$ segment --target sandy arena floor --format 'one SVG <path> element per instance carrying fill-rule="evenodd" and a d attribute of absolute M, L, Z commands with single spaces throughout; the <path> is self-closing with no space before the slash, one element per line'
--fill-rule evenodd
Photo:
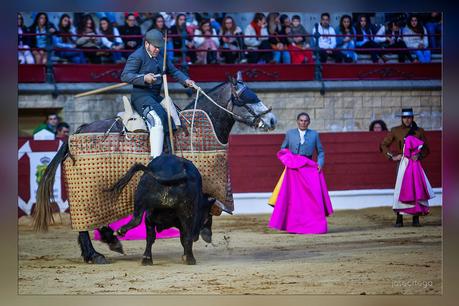
<path fill-rule="evenodd" d="M 49 233 L 37 234 L 30 229 L 30 218 L 24 217 L 19 220 L 19 255 L 18 294 L 209 294 L 213 295 L 252 294 L 442 294 L 442 241 L 441 208 L 433 207 L 431 215 L 421 218 L 422 228 L 411 227 L 411 220 L 405 216 L 405 228 L 393 228 L 394 215 L 389 207 L 357 210 L 337 211 L 329 220 L 329 233 L 324 235 L 295 235 L 274 231 L 267 228 L 269 215 L 224 216 L 214 219 L 213 244 L 207 244 L 201 240 L 194 244 L 194 252 L 197 262 L 196 266 L 188 266 L 181 263 L 182 248 L 179 239 L 169 239 L 157 240 L 153 247 L 153 266 L 143 267 L 140 263 L 145 245 L 145 241 L 123 241 L 126 256 L 109 251 L 107 246 L 97 241 L 93 242 L 96 249 L 108 257 L 110 265 L 90 265 L 83 262 L 77 242 L 77 233 L 71 231 L 68 216 L 63 215 L 62 224 L 52 226 Z"/>

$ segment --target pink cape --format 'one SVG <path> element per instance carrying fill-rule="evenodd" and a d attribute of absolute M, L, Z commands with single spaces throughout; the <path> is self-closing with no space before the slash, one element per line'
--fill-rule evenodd
<path fill-rule="evenodd" d="M 421 164 L 420 160 L 412 160 L 411 157 L 419 153 L 423 145 L 424 142 L 415 137 L 410 135 L 405 140 L 404 150 L 403 154 L 408 162 L 403 174 L 398 200 L 404 204 L 409 204 L 414 207 L 402 209 L 396 209 L 396 211 L 412 214 L 427 214 L 429 210 L 427 201 L 433 197 L 433 191 L 427 179 Z"/>
<path fill-rule="evenodd" d="M 326 216 L 332 215 L 333 211 L 324 176 L 322 171 L 317 171 L 318 164 L 304 156 L 296 155 L 292 153 L 287 149 L 282 149 L 277 154 L 278 158 L 286 167 L 284 177 L 269 225 L 272 228 L 298 234 L 319 234 L 327 232 L 327 225 Z"/>
<path fill-rule="evenodd" d="M 146 238 L 145 217 L 145 213 L 142 218 L 142 221 L 140 225 L 128 231 L 124 237 L 117 236 L 119 240 L 145 240 Z M 174 228 L 169 228 L 171 229 L 166 229 L 156 234 L 156 238 L 159 239 L 173 238 L 180 237 L 180 233 L 178 229 Z M 127 223 L 132 219 L 132 215 L 125 218 L 119 220 L 110 224 L 110 227 L 115 231 L 119 229 L 119 228 Z M 94 240 L 100 240 L 100 234 L 98 230 L 94 230 Z"/>

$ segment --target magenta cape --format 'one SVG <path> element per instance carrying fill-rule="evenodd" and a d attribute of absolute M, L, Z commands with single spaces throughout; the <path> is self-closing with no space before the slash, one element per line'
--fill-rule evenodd
<path fill-rule="evenodd" d="M 142 218 L 142 221 L 140 225 L 128 231 L 124 237 L 117 236 L 119 240 L 145 240 L 146 238 L 145 217 L 145 213 Z M 162 231 L 156 234 L 156 238 L 158 239 L 173 238 L 180 237 L 179 229 L 171 228 Z M 122 226 L 129 222 L 132 218 L 132 215 L 127 217 L 119 220 L 110 224 L 111 228 L 116 231 Z M 98 230 L 94 230 L 94 240 L 100 240 L 100 234 Z"/>
<path fill-rule="evenodd" d="M 322 171 L 318 172 L 318 164 L 304 156 L 296 155 L 292 153 L 287 149 L 282 149 L 277 155 L 280 161 L 284 164 L 286 168 L 284 177 L 269 225 L 272 228 L 298 234 L 319 234 L 327 232 L 327 225 L 326 216 L 332 215 L 333 211 L 324 176 Z"/>
<path fill-rule="evenodd" d="M 397 200 L 401 203 L 397 205 L 396 211 L 412 214 L 427 214 L 429 211 L 428 200 L 435 196 L 419 160 L 412 160 L 411 157 L 419 153 L 423 145 L 424 142 L 413 136 L 408 136 L 405 140 L 403 156 L 399 170 L 398 180 L 402 179 L 396 187 L 400 186 L 398 198 Z M 410 204 L 413 207 L 402 207 Z"/>

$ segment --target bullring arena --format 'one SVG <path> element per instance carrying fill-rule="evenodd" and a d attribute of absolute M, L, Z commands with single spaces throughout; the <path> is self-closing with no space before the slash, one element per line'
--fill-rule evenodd
<path fill-rule="evenodd" d="M 232 129 L 228 144 L 228 164 L 234 201 L 234 215 L 224 214 L 213 218 L 211 244 L 200 240 L 192 245 L 197 265 L 184 265 L 181 259 L 183 251 L 179 238 L 157 239 L 153 247 L 153 266 L 140 265 L 145 245 L 145 240 L 122 241 L 125 255 L 110 251 L 106 244 L 93 239 L 94 249 L 106 256 L 109 265 L 85 264 L 77 242 L 78 232 L 73 230 L 69 213 L 69 196 L 63 172 L 59 169 L 54 190 L 53 214 L 55 221 L 46 233 L 36 233 L 31 226 L 38 184 L 44 170 L 64 140 L 58 137 L 46 138 L 34 137 L 34 130 L 48 114 L 55 113 L 68 124 L 71 134 L 82 124 L 113 117 L 123 110 L 123 96 L 130 97 L 131 85 L 76 99 L 75 94 L 119 83 L 125 63 L 104 53 L 99 62 L 75 63 L 50 51 L 54 46 L 49 46 L 51 65 L 40 63 L 19 65 L 18 103 L 19 124 L 18 155 L 19 183 L 18 208 L 18 294 L 23 295 L 111 295 L 115 294 L 204 295 L 327 294 L 378 295 L 442 295 L 442 119 L 442 51 L 430 45 L 431 59 L 428 63 L 412 62 L 400 63 L 396 54 L 386 49 L 388 61 L 373 63 L 369 54 L 359 54 L 358 60 L 350 63 L 337 63 L 330 57 L 323 63 L 318 60 L 319 49 L 312 49 L 314 62 L 290 63 L 251 63 L 238 58 L 233 62 L 200 63 L 178 57 L 175 61 L 206 93 L 240 71 L 244 82 L 277 117 L 275 130 L 263 131 L 237 122 Z M 284 168 L 276 156 L 286 131 L 296 127 L 296 115 L 306 111 L 311 118 L 310 128 L 318 131 L 325 153 L 324 174 L 334 211 L 327 219 L 329 232 L 323 234 L 290 234 L 267 227 L 273 211 L 267 202 Z M 378 147 L 389 131 L 375 132 L 367 131 L 371 121 L 384 120 L 389 129 L 401 124 L 398 115 L 403 108 L 413 108 L 417 125 L 424 128 L 431 153 L 421 163 L 436 195 L 429 201 L 430 213 L 420 218 L 421 227 L 411 226 L 411 216 L 405 216 L 404 227 L 394 227 L 395 217 L 392 207 L 397 165 L 382 155 Z M 196 92 L 182 87 L 171 78 L 169 84 L 170 97 L 181 109 L 193 101 Z M 320 14 L 288 12 L 286 16 L 300 15 L 309 34 L 315 21 L 320 22 Z M 234 20 L 244 32 L 254 12 L 234 14 Z M 383 12 L 368 15 L 373 24 L 383 26 L 388 22 Z M 330 20 L 331 26 L 338 27 L 341 16 L 352 12 L 332 12 Z M 148 21 L 151 16 L 146 13 L 135 17 L 139 26 Z M 24 22 L 32 24 L 33 14 L 24 12 Z M 129 16 L 114 14 L 119 25 Z M 62 15 L 50 14 L 51 21 Z M 96 21 L 101 19 L 98 14 L 92 14 Z"/>

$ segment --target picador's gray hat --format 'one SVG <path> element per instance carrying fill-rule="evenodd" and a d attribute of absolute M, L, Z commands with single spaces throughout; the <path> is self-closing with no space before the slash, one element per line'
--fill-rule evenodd
<path fill-rule="evenodd" d="M 157 29 L 153 29 L 146 32 L 145 37 L 145 41 L 146 41 L 158 48 L 160 48 L 164 47 L 164 43 L 163 34 L 159 31 Z"/>

